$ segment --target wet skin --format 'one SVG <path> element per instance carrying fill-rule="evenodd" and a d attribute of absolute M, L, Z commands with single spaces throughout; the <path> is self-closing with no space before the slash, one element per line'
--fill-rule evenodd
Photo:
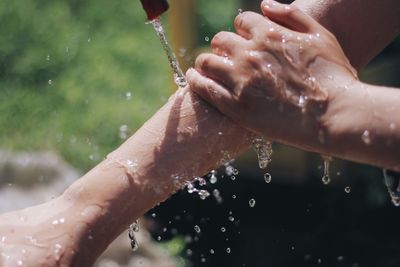
<path fill-rule="evenodd" d="M 42 266 L 46 267 L 63 266 L 91 266 L 95 260 L 118 234 L 127 229 L 128 225 L 158 203 L 166 199 L 180 187 L 183 182 L 197 175 L 201 175 L 220 164 L 220 158 L 233 157 L 248 147 L 251 132 L 239 126 L 186 89 L 178 92 L 133 136 L 105 160 L 75 183 L 60 197 L 42 205 L 0 215 L 0 267 L 21 266 Z M 329 110 L 339 116 L 342 109 L 346 116 L 358 116 L 361 120 L 365 110 L 361 109 L 356 112 L 347 113 L 347 101 L 340 101 L 331 106 L 330 94 L 329 80 L 318 80 L 316 90 L 307 87 L 303 80 L 291 76 L 301 92 L 310 93 L 310 106 L 317 102 L 317 110 L 312 112 L 308 106 L 305 112 L 295 103 L 299 94 L 293 89 L 289 97 L 273 88 L 269 93 L 284 101 L 284 111 L 292 107 L 297 118 L 307 115 L 305 121 L 311 125 L 315 124 L 313 114 L 317 114 L 322 121 L 323 116 L 318 104 L 327 102 L 327 107 L 321 110 Z M 326 68 L 331 72 L 335 69 L 339 76 L 334 84 L 340 84 L 337 95 L 346 94 L 341 74 L 350 79 L 351 68 L 347 66 L 347 62 L 337 61 L 340 57 L 331 60 L 328 54 L 321 62 L 321 68 L 313 67 L 309 74 L 316 77 Z M 378 89 L 368 87 L 368 93 L 375 96 L 374 103 L 367 103 L 371 98 L 366 97 L 364 85 L 355 80 L 354 87 L 358 98 L 368 105 L 387 102 L 386 96 L 390 94 L 394 102 L 398 101 L 397 94 L 391 89 Z M 316 1 L 307 0 L 304 4 L 308 13 L 318 18 L 323 18 L 329 8 L 343 8 L 334 1 Z M 324 123 L 329 130 L 329 123 L 335 124 L 338 137 L 347 126 L 347 119 L 340 128 L 334 117 Z M 386 125 L 385 120 L 395 120 L 396 110 L 388 110 L 379 121 Z M 330 46 L 338 47 L 333 38 L 328 33 L 321 40 L 328 40 Z M 372 147 L 359 142 L 360 134 L 356 128 L 354 136 L 361 147 L 368 149 Z M 278 24 L 289 25 L 292 17 L 282 17 Z M 396 130 L 393 134 L 393 142 L 397 142 L 398 135 Z M 262 90 L 247 95 L 256 98 Z M 335 132 L 328 131 L 326 137 L 335 136 Z M 287 125 L 291 122 L 287 116 L 280 115 L 282 119 L 287 119 Z M 289 134 L 287 143 L 295 143 Z M 368 123 L 376 123 L 374 115 Z M 292 68 L 297 66 L 292 64 L 288 70 L 295 72 Z M 296 142 L 299 147 L 309 145 Z M 346 53 L 351 54 L 351 49 L 345 49 Z M 290 43 L 296 42 L 296 38 L 290 39 Z M 365 53 L 365 58 L 370 57 L 370 53 Z M 314 41 L 319 45 L 325 45 L 319 41 Z M 341 51 L 336 51 L 336 55 L 341 55 Z M 201 91 L 201 87 L 191 90 Z M 353 1 L 340 1 L 345 4 Z M 263 62 L 255 61 L 256 66 Z M 287 128 L 282 128 L 283 135 Z M 282 30 L 286 27 L 279 26 Z"/>
<path fill-rule="evenodd" d="M 228 32 L 220 32 L 212 40 L 212 54 L 202 54 L 197 58 L 195 69 L 188 70 L 187 79 L 193 90 L 241 126 L 274 140 L 314 152 L 400 171 L 400 128 L 400 117 L 396 115 L 400 113 L 400 92 L 396 89 L 369 85 L 361 82 L 335 37 L 325 28 L 294 5 L 284 5 L 271 0 L 262 2 L 261 9 L 265 16 L 250 11 L 238 15 L 235 21 L 236 33 Z"/>

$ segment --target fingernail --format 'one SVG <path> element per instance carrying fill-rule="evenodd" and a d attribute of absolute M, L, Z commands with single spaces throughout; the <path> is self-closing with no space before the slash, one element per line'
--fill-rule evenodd
<path fill-rule="evenodd" d="M 264 0 L 262 4 L 263 7 L 267 9 L 273 9 L 277 8 L 278 4 L 277 2 L 269 0 Z"/>

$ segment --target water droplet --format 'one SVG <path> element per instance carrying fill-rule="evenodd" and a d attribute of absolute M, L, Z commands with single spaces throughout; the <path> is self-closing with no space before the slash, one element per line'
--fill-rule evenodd
<path fill-rule="evenodd" d="M 329 176 L 324 175 L 322 178 L 322 182 L 326 185 L 328 185 L 330 182 L 331 181 Z"/>
<path fill-rule="evenodd" d="M 187 249 L 186 252 L 187 255 L 190 256 L 194 253 L 192 251 L 191 249 Z"/>
<path fill-rule="evenodd" d="M 371 139 L 370 132 L 367 130 L 366 129 L 363 133 L 361 138 L 364 143 L 368 145 L 371 144 Z"/>
<path fill-rule="evenodd" d="M 126 92 L 126 98 L 128 101 L 132 99 L 132 93 L 130 92 Z"/>
<path fill-rule="evenodd" d="M 184 57 L 186 55 L 187 51 L 188 50 L 184 47 L 180 47 L 179 50 L 179 57 Z"/>
<path fill-rule="evenodd" d="M 338 256 L 337 259 L 338 262 L 340 262 L 344 261 L 344 257 L 342 256 Z"/>
<path fill-rule="evenodd" d="M 236 180 L 236 176 L 233 175 L 230 177 L 232 181 L 235 181 Z"/>
<path fill-rule="evenodd" d="M 218 189 L 214 189 L 212 192 L 213 195 L 217 202 L 218 204 L 219 202 L 219 204 L 223 202 L 223 200 Z"/>
<path fill-rule="evenodd" d="M 253 198 L 249 200 L 249 205 L 252 209 L 254 207 L 256 203 L 255 198 L 254 200 Z"/>
<path fill-rule="evenodd" d="M 152 213 L 151 216 L 151 217 L 156 218 L 156 213 Z"/>
<path fill-rule="evenodd" d="M 304 96 L 302 95 L 299 97 L 298 104 L 299 107 L 304 109 L 307 103 L 308 98 L 306 97 L 308 96 Z"/>
<path fill-rule="evenodd" d="M 121 125 L 119 129 L 119 137 L 123 140 L 127 139 L 129 135 L 129 127 L 126 125 Z"/>
<path fill-rule="evenodd" d="M 136 239 L 135 234 L 135 233 L 139 232 L 139 224 L 137 219 L 136 221 L 132 223 L 129 227 L 128 232 L 128 236 L 130 240 L 130 243 L 132 251 L 137 251 L 139 247 L 139 245 Z"/>
<path fill-rule="evenodd" d="M 201 231 L 200 227 L 197 225 L 196 226 L 195 224 L 194 229 L 197 233 L 200 233 Z"/>
<path fill-rule="evenodd" d="M 214 254 L 215 253 L 214 249 L 210 249 L 210 254 Z"/>
<path fill-rule="evenodd" d="M 49 86 L 50 84 L 51 86 L 53 82 L 50 78 L 48 81 Z"/>
<path fill-rule="evenodd" d="M 204 40 L 207 42 L 209 42 L 210 38 L 207 36 L 205 36 Z"/>
<path fill-rule="evenodd" d="M 204 200 L 211 195 L 210 194 L 207 190 L 199 190 L 198 194 L 201 199 Z"/>
<path fill-rule="evenodd" d="M 271 183 L 272 179 L 272 178 L 271 174 L 267 173 L 265 173 L 264 176 L 264 181 L 267 183 Z"/>
<path fill-rule="evenodd" d="M 228 219 L 229 221 L 233 222 L 235 220 L 233 216 L 229 216 Z"/>
<path fill-rule="evenodd" d="M 226 248 L 226 251 L 229 255 L 231 252 L 231 248 L 227 247 L 229 248 Z"/>
<path fill-rule="evenodd" d="M 267 141 L 262 137 L 256 137 L 252 142 L 252 146 L 253 150 L 257 153 L 259 166 L 261 169 L 265 169 L 271 161 L 271 157 L 273 152 L 272 147 L 272 143 Z"/>
<path fill-rule="evenodd" d="M 226 232 L 226 228 L 225 227 L 222 227 L 220 228 L 221 232 L 224 232 L 222 233 Z"/>
<path fill-rule="evenodd" d="M 162 237 L 161 236 L 157 236 L 157 241 L 161 241 L 162 239 Z"/>
<path fill-rule="evenodd" d="M 238 14 L 239 14 L 243 13 L 243 9 L 239 8 L 238 10 Z"/>
<path fill-rule="evenodd" d="M 225 166 L 225 174 L 228 176 L 232 176 L 234 171 L 234 167 L 228 164 Z"/>
<path fill-rule="evenodd" d="M 238 197 L 235 195 L 236 194 L 232 195 L 232 199 L 236 199 Z"/>
<path fill-rule="evenodd" d="M 47 55 L 46 58 L 47 61 L 50 61 L 51 57 L 50 55 Z"/>
<path fill-rule="evenodd" d="M 326 185 L 328 185 L 330 182 L 331 181 L 330 176 L 330 161 L 333 160 L 329 157 L 325 156 L 323 156 L 324 164 L 324 173 L 322 178 L 322 182 Z"/>
<path fill-rule="evenodd" d="M 345 191 L 348 195 L 351 191 L 351 188 L 348 186 L 346 188 L 345 186 Z"/>
<path fill-rule="evenodd" d="M 210 183 L 213 184 L 217 183 L 218 179 L 216 175 L 217 175 L 217 172 L 214 170 L 212 170 L 210 176 Z"/>
<path fill-rule="evenodd" d="M 387 188 L 389 194 L 391 198 L 392 203 L 397 207 L 399 207 L 400 205 L 400 199 L 399 194 L 397 189 L 398 187 L 398 179 L 394 176 L 393 176 L 391 172 L 385 169 L 383 170 L 384 182 Z"/>

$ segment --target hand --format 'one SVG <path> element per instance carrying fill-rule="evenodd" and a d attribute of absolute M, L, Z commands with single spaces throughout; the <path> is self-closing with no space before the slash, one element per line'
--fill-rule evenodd
<path fill-rule="evenodd" d="M 220 32 L 213 39 L 211 43 L 213 54 L 201 54 L 196 61 L 195 68 L 188 71 L 187 78 L 191 88 L 207 101 L 216 106 L 219 110 L 244 127 L 255 132 L 266 135 L 272 139 L 296 145 L 310 143 L 310 138 L 317 139 L 330 119 L 329 105 L 338 95 L 337 84 L 344 85 L 357 80 L 355 72 L 334 36 L 314 20 L 295 7 L 270 0 L 263 2 L 261 6 L 264 16 L 251 12 L 245 12 L 237 16 L 235 20 L 236 34 L 231 32 Z"/>

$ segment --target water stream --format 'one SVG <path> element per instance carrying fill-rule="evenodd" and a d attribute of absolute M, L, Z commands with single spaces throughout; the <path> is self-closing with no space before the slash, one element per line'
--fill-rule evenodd
<path fill-rule="evenodd" d="M 173 71 L 176 85 L 180 88 L 183 88 L 187 86 L 186 78 L 172 49 L 168 42 L 163 25 L 158 17 L 157 18 L 149 22 L 153 27 L 161 43 L 163 48 L 167 55 L 169 63 Z M 257 137 L 252 142 L 252 146 L 258 157 L 258 161 L 260 169 L 266 169 L 271 160 L 272 150 L 272 143 L 267 141 L 262 137 Z M 196 177 L 191 181 L 185 183 L 188 193 L 197 193 L 201 199 L 205 199 L 211 195 L 207 190 L 201 190 L 196 188 L 195 183 L 197 181 L 200 187 L 206 185 L 206 180 L 200 177 Z M 130 240 L 132 250 L 135 251 L 138 249 L 138 244 L 134 234 L 135 232 L 139 231 L 137 220 L 128 228 L 128 236 Z M 212 171 L 210 182 L 215 183 L 217 182 L 216 173 Z M 267 183 L 271 183 L 271 175 L 267 172 L 264 177 L 264 179 Z M 236 176 L 233 175 L 230 177 L 235 180 Z M 249 204 L 253 207 L 255 205 Z"/>

